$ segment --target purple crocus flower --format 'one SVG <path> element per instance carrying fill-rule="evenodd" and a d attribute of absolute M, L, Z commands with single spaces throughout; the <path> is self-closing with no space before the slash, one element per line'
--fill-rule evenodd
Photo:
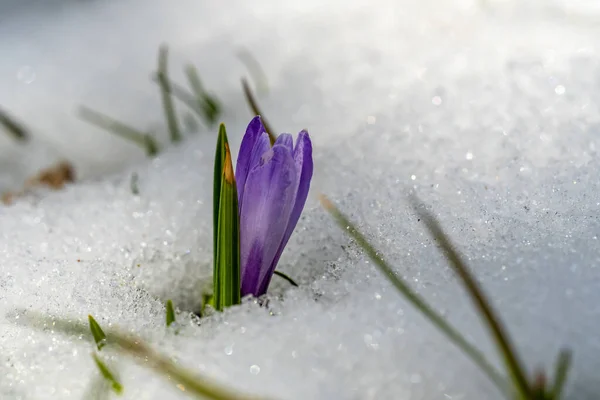
<path fill-rule="evenodd" d="M 281 134 L 272 146 L 268 135 L 258 115 L 249 124 L 242 141 L 236 166 L 236 174 L 240 222 L 241 296 L 249 295 L 260 296 L 266 292 L 280 257 L 299 219 L 307 198 L 313 171 L 312 147 L 309 135 L 306 131 L 300 131 L 294 147 L 291 134 Z"/>

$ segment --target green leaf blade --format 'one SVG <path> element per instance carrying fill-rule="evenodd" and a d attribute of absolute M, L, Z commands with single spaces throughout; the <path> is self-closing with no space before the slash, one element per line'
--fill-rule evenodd
<path fill-rule="evenodd" d="M 161 91 L 161 95 L 166 119 L 172 144 L 173 143 L 181 142 L 182 138 L 176 114 L 173 100 L 171 96 L 172 91 L 169 78 L 168 77 L 168 48 L 165 46 L 161 46 L 159 50 L 158 61 L 158 68 L 157 77 Z"/>
<path fill-rule="evenodd" d="M 166 303 L 166 323 L 167 327 L 168 327 L 176 321 L 174 307 L 172 302 L 173 301 L 169 299 Z"/>
<path fill-rule="evenodd" d="M 474 276 L 461 256 L 455 249 L 439 223 L 429 211 L 417 209 L 418 199 L 414 195 L 411 199 L 413 207 L 421 217 L 431 237 L 438 243 L 450 265 L 459 278 L 477 310 L 480 317 L 487 326 L 499 352 L 502 357 L 515 389 L 521 398 L 528 399 L 533 397 L 532 389 L 524 367 L 502 322 Z"/>
<path fill-rule="evenodd" d="M 228 146 L 228 142 L 224 124 L 221 124 L 219 130 L 216 148 L 214 168 L 213 191 L 213 306 L 217 309 L 215 299 L 217 295 L 216 291 L 220 284 L 220 276 L 218 268 L 218 234 L 220 202 L 222 179 L 222 174 L 225 156 L 225 146 Z"/>
<path fill-rule="evenodd" d="M 254 82 L 257 87 L 257 92 L 260 94 L 268 94 L 269 88 L 267 76 L 260 64 L 252 54 L 252 53 L 245 49 L 241 49 L 237 54 L 238 57 L 248 70 Z"/>
<path fill-rule="evenodd" d="M 183 385 L 188 393 L 199 399 L 226 400 L 267 400 L 266 398 L 247 394 L 239 392 L 205 375 L 196 373 L 172 361 L 171 357 L 155 351 L 140 338 L 122 332 L 114 328 L 109 331 L 109 338 L 111 346 L 115 345 L 118 352 L 129 356 L 143 367 L 152 369 L 169 382 L 177 382 Z M 13 323 L 23 326 L 29 326 L 44 331 L 50 326 L 56 331 L 71 336 L 77 336 L 87 332 L 85 324 L 75 321 L 59 318 L 55 316 L 48 316 L 29 310 L 19 309 L 15 311 L 23 317 L 19 319 L 10 318 Z"/>
<path fill-rule="evenodd" d="M 156 155 L 160 149 L 155 139 L 147 133 L 138 130 L 113 118 L 84 106 L 81 106 L 79 110 L 79 117 L 89 123 L 105 130 L 123 139 L 131 142 L 144 149 L 149 157 Z"/>
<path fill-rule="evenodd" d="M 197 106 L 201 113 L 203 118 L 207 121 L 209 125 L 213 125 L 217 120 L 221 108 L 219 102 L 211 95 L 205 91 L 198 74 L 197 69 L 192 65 L 188 65 L 185 70 L 188 81 L 196 99 Z"/>
<path fill-rule="evenodd" d="M 123 392 L 123 387 L 116 377 L 116 376 L 100 358 L 96 353 L 93 353 L 92 356 L 99 371 L 106 381 L 108 381 L 114 392 L 119 395 Z"/>
<path fill-rule="evenodd" d="M 5 111 L 0 108 L 0 125 L 6 129 L 7 133 L 11 135 L 15 139 L 19 141 L 24 142 L 28 141 L 30 137 L 30 134 L 27 128 L 21 123 L 16 120 Z"/>
<path fill-rule="evenodd" d="M 554 379 L 553 386 L 550 393 L 550 398 L 555 400 L 559 400 L 562 396 L 563 389 L 569 372 L 572 361 L 572 354 L 570 350 L 566 349 L 562 349 L 559 353 L 556 363 L 555 368 L 555 374 Z"/>
<path fill-rule="evenodd" d="M 490 379 L 498 388 L 504 394 L 511 393 L 506 381 L 485 358 L 481 352 L 470 343 L 416 292 L 412 290 L 404 280 L 394 272 L 393 268 L 380 256 L 375 248 L 345 215 L 324 195 L 320 195 L 320 201 L 323 206 L 332 216 L 334 220 L 342 230 L 347 232 L 375 263 L 375 265 L 405 299 L 408 301 L 420 312 L 441 332 L 470 358 Z"/>
<path fill-rule="evenodd" d="M 241 299 L 240 288 L 239 230 L 239 223 L 237 191 L 230 150 L 227 141 L 224 125 L 221 125 L 219 136 L 220 147 L 216 151 L 220 155 L 221 169 L 217 170 L 217 164 L 215 164 L 215 210 L 216 214 L 215 223 L 216 238 L 215 243 L 214 288 L 214 304 L 216 310 L 221 311 L 225 308 L 233 305 L 240 304 Z M 217 197 L 217 181 L 220 185 L 219 195 Z M 216 173 L 220 174 L 218 178 Z"/>
<path fill-rule="evenodd" d="M 89 327 L 92 334 L 95 342 L 99 351 L 106 345 L 106 336 L 100 326 L 92 316 L 88 314 Z"/>
<path fill-rule="evenodd" d="M 264 126 L 269 136 L 271 144 L 272 145 L 274 144 L 277 138 L 272 128 L 262 114 L 260 110 L 256 99 L 246 79 L 242 79 L 241 81 L 244 94 L 246 101 L 254 115 L 260 115 Z"/>
<path fill-rule="evenodd" d="M 130 181 L 130 189 L 133 195 L 137 196 L 140 194 L 139 187 L 139 178 L 138 174 L 134 172 L 131 176 Z"/>

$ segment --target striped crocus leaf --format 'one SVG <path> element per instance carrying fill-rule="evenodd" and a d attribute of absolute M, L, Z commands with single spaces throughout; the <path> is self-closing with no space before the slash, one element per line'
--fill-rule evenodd
<path fill-rule="evenodd" d="M 226 307 L 240 303 L 240 268 L 239 245 L 239 223 L 237 190 L 231 156 L 226 133 L 225 126 L 221 124 L 218 137 L 215 159 L 213 207 L 214 257 L 213 276 L 214 292 L 212 302 L 216 310 L 221 311 Z"/>

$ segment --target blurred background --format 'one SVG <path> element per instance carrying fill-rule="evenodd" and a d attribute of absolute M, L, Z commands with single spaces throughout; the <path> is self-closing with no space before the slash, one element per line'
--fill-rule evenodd
<path fill-rule="evenodd" d="M 26 125 L 35 139 L 25 150 L 5 137 L 0 137 L 0 186 L 13 188 L 41 168 L 63 157 L 73 163 L 80 177 L 98 177 L 144 157 L 134 146 L 79 120 L 76 111 L 79 106 L 86 105 L 131 125 L 158 134 L 167 132 L 161 112 L 158 88 L 149 78 L 155 72 L 158 48 L 163 42 L 170 47 L 170 72 L 175 80 L 184 81 L 183 67 L 187 62 L 196 65 L 206 86 L 220 96 L 224 105 L 224 119 L 247 115 L 238 80 L 248 72 L 238 56 L 240 49 L 250 51 L 261 64 L 274 92 L 269 101 L 278 103 L 276 95 L 300 97 L 292 113 L 305 125 L 311 120 L 311 108 L 347 109 L 344 98 L 319 98 L 322 91 L 351 82 L 361 87 L 406 87 L 407 83 L 428 81 L 439 87 L 444 84 L 435 73 L 444 64 L 453 63 L 457 68 L 478 70 L 503 67 L 507 57 L 547 55 L 550 49 L 556 58 L 565 48 L 552 34 L 551 24 L 581 28 L 598 26 L 600 8 L 595 1 L 515 1 L 511 0 L 403 1 L 260 2 L 237 1 L 224 5 L 202 0 L 169 1 L 109 0 L 8 0 L 0 3 L 0 107 Z M 375 77 L 391 68 L 398 68 L 394 80 L 378 82 Z M 484 50 L 486 41 L 496 48 L 495 60 Z M 304 85 L 292 85 L 290 78 L 303 81 Z M 329 75 L 334 69 L 336 82 Z M 439 82 L 427 78 L 425 71 Z M 310 100 L 315 106 L 303 104 Z"/>

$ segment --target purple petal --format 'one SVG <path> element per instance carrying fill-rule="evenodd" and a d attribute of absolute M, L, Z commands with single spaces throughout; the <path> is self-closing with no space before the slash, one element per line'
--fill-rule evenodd
<path fill-rule="evenodd" d="M 258 291 L 260 270 L 260 266 L 263 265 L 263 256 L 264 244 L 259 240 L 255 240 L 251 246 L 247 256 L 242 263 L 245 267 L 242 271 L 241 276 L 241 296 L 243 297 L 249 294 L 256 296 L 254 297 L 260 296 Z"/>
<path fill-rule="evenodd" d="M 262 132 L 258 137 L 255 142 L 250 157 L 248 164 L 249 166 L 249 171 L 260 164 L 262 158 L 271 148 L 270 138 L 267 132 Z M 245 188 L 245 182 L 243 187 L 238 179 L 237 183 L 238 193 L 238 202 L 239 209 L 240 211 L 243 203 L 244 192 Z"/>
<path fill-rule="evenodd" d="M 259 291 L 258 283 L 265 281 L 269 281 L 273 273 L 271 266 L 286 232 L 286 228 L 294 205 L 296 192 L 298 175 L 293 157 L 287 146 L 277 145 L 264 154 L 258 165 L 253 168 L 247 177 L 244 193 L 244 199 L 240 212 L 240 250 L 241 272 L 241 290 L 242 296 L 249 294 L 260 296 L 265 292 Z"/>
<path fill-rule="evenodd" d="M 281 255 L 294 230 L 303 210 L 308 194 L 313 171 L 312 144 L 308 132 L 303 130 L 299 133 L 293 155 L 295 165 L 298 176 L 297 185 L 294 190 L 294 203 L 283 239 L 271 266 L 271 270 L 274 271 Z M 266 291 L 269 284 L 269 280 L 263 280 L 260 284 L 259 291 Z"/>
<path fill-rule="evenodd" d="M 237 184 L 238 198 L 240 198 L 243 193 L 245 183 L 249 172 L 252 166 L 250 165 L 252 153 L 255 146 L 255 143 L 262 133 L 266 131 L 259 115 L 255 117 L 252 119 L 248 126 L 242 141 L 238 155 L 235 175 Z"/>
<path fill-rule="evenodd" d="M 289 239 L 299 219 L 307 199 L 313 172 L 312 144 L 308 132 L 304 130 L 299 133 L 293 155 L 296 167 L 296 170 L 299 175 L 298 180 L 298 185 L 295 202 L 290 220 L 288 224 L 286 236 Z"/>
<path fill-rule="evenodd" d="M 293 138 L 291 134 L 289 134 L 283 133 L 285 134 L 280 134 L 277 138 L 274 144 L 275 145 L 283 145 L 287 147 L 289 149 L 290 153 L 293 153 Z"/>

